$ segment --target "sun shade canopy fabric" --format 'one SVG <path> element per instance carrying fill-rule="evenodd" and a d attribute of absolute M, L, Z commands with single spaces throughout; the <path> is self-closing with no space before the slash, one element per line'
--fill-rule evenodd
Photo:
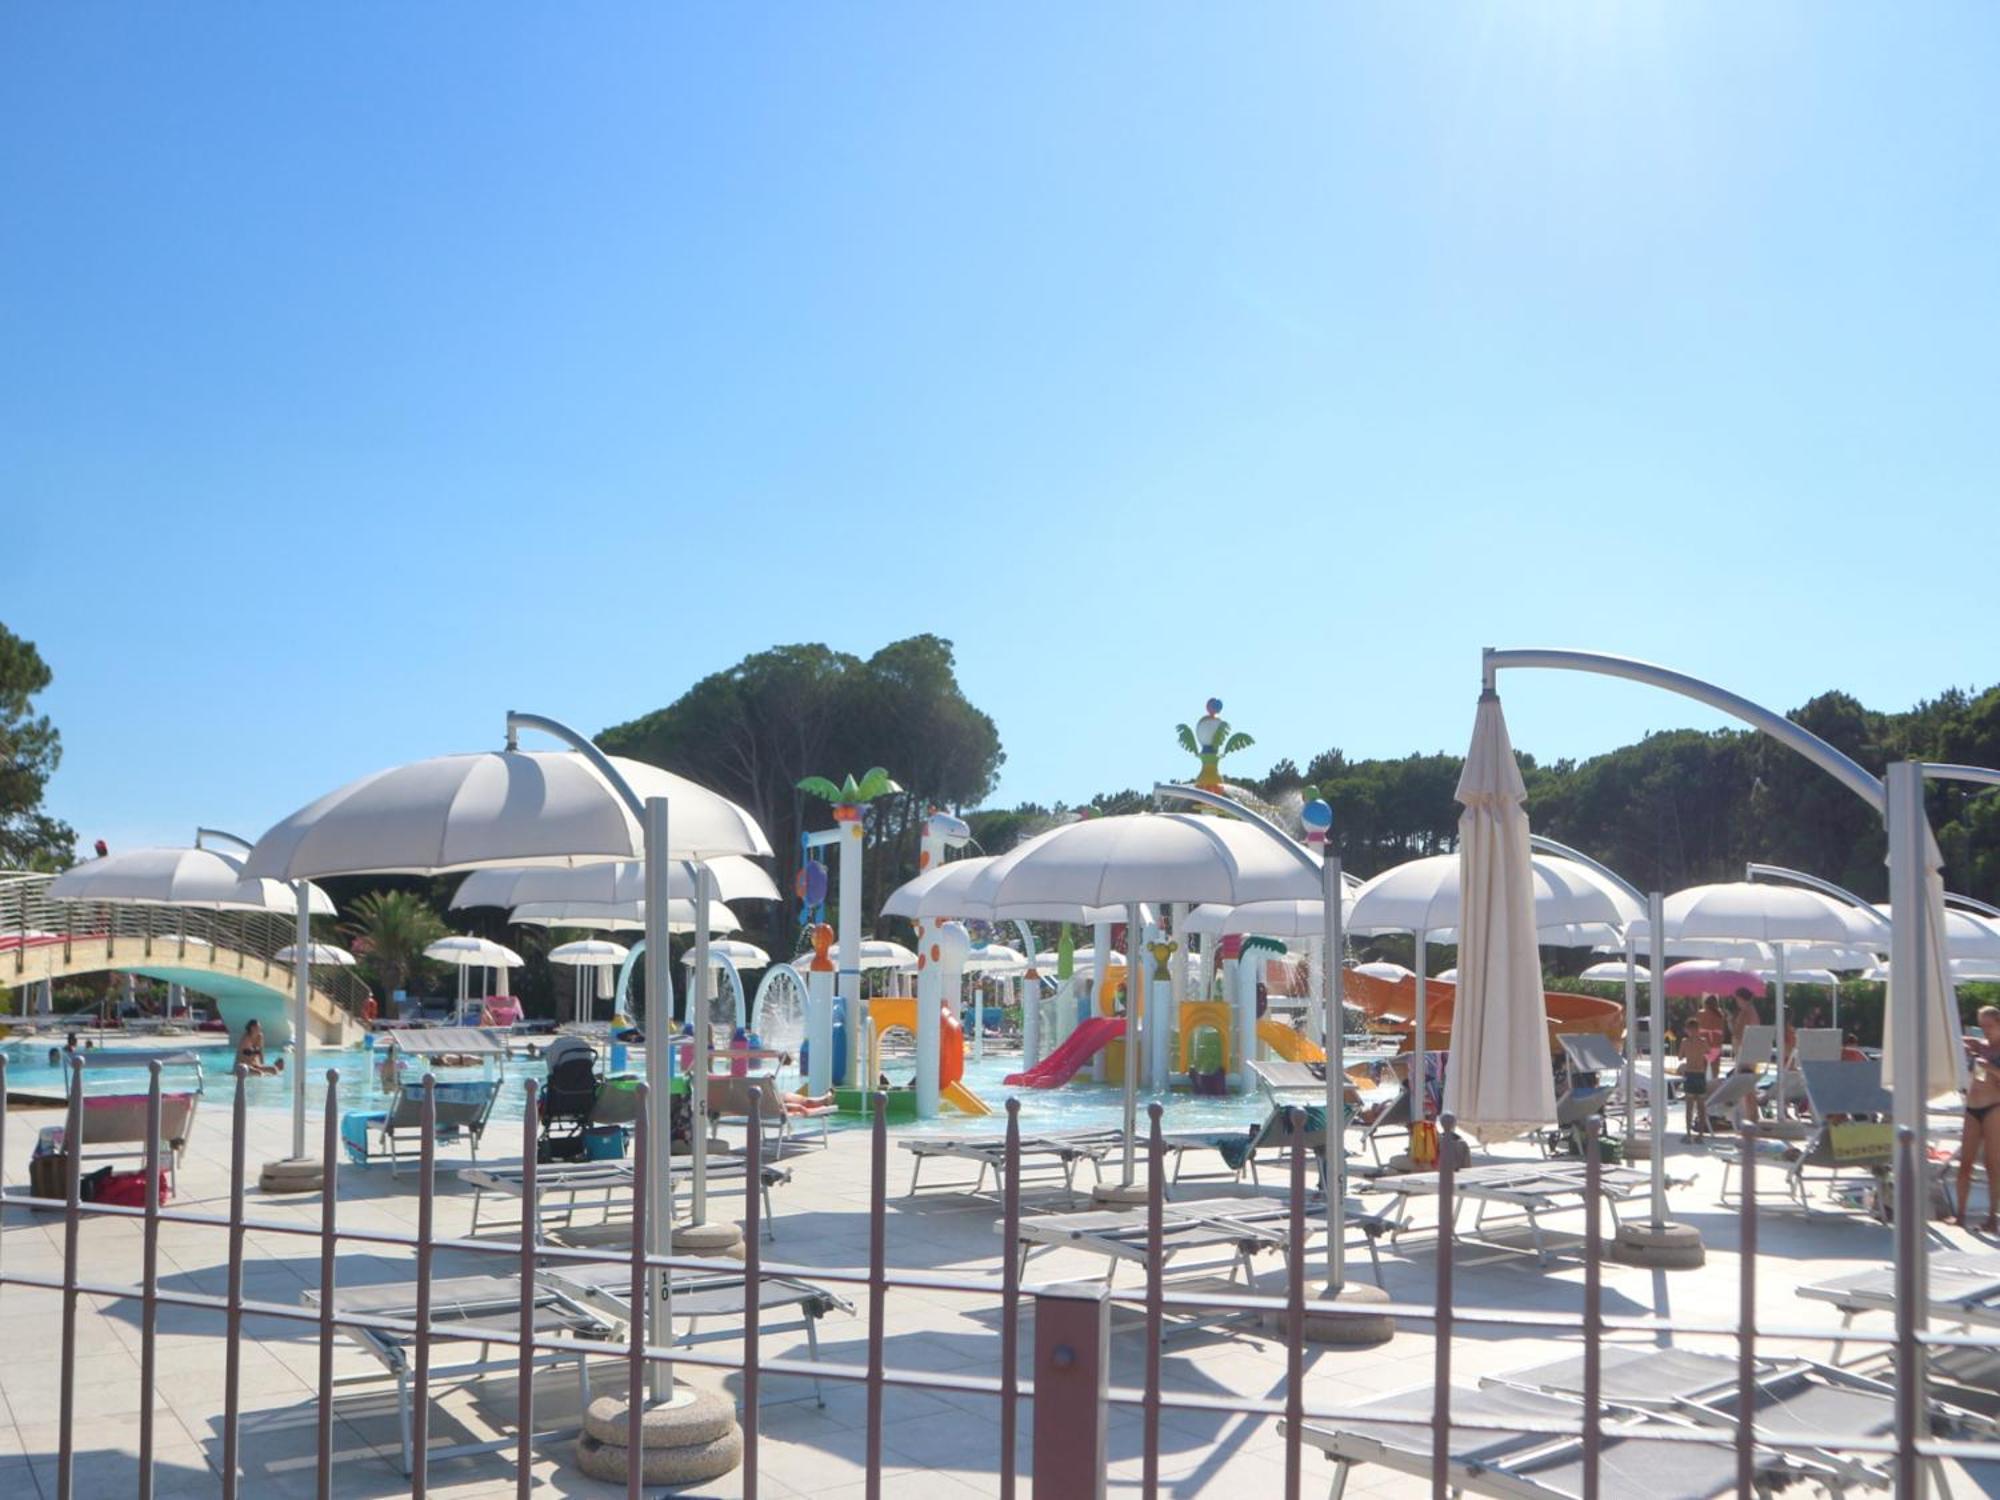
<path fill-rule="evenodd" d="M 280 880 L 246 877 L 243 860 L 234 854 L 201 847 L 148 847 L 113 853 L 78 865 L 51 881 L 47 895 L 54 900 L 119 904 L 184 906 L 215 910 L 262 911 L 295 916 L 297 903 L 290 885 Z M 334 904 L 321 888 L 308 886 L 309 912 L 314 915 L 334 915 Z"/>
<path fill-rule="evenodd" d="M 969 884 L 966 897 L 997 915 L 1018 915 L 1017 903 L 1061 903 L 1087 907 L 1112 907 L 1142 901 L 1224 902 L 1234 906 L 1257 900 L 1318 897 L 1320 874 L 1259 830 L 1231 819 L 1171 813 L 1122 815 L 1088 819 L 1050 830 L 991 860 Z"/>
<path fill-rule="evenodd" d="M 437 757 L 383 770 L 338 788 L 288 816 L 263 835 L 245 859 L 244 874 L 282 880 L 357 873 L 440 873 L 498 865 L 546 864 L 573 865 L 642 857 L 642 830 L 625 801 L 584 757 L 574 752 L 493 751 Z M 762 830 L 744 809 L 691 781 L 635 760 L 610 758 L 641 801 L 660 795 L 671 799 L 670 852 L 679 859 L 771 854 Z"/>
<path fill-rule="evenodd" d="M 1810 889 L 1774 883 L 1739 881 L 1689 887 L 1666 896 L 1663 909 L 1665 936 L 1670 940 L 1723 940 L 1758 943 L 1811 942 L 1845 946 L 1887 946 L 1888 925 L 1879 914 L 1843 903 Z M 1641 948 L 1650 942 L 1649 924 L 1641 917 L 1629 930 Z"/>
<path fill-rule="evenodd" d="M 1464 807 L 1459 826 L 1459 970 L 1443 1105 L 1464 1129 L 1485 1142 L 1508 1139 L 1554 1122 L 1556 1113 L 1537 938 L 1537 890 L 1523 782 L 1496 693 L 1481 694 L 1470 745 L 1456 795 Z M 1595 920 L 1595 913 L 1583 912 L 1561 920 Z"/>
<path fill-rule="evenodd" d="M 505 866 L 474 871 L 461 882 L 449 903 L 453 910 L 487 906 L 511 908 L 540 903 L 586 903 L 598 905 L 641 902 L 645 895 L 644 865 L 635 861 L 619 861 L 569 867 L 547 866 Z M 724 856 L 705 862 L 710 901 L 779 900 L 779 892 L 769 873 L 746 856 Z M 677 861 L 669 869 L 669 895 L 678 900 L 693 900 L 696 884 L 685 863 Z"/>
<path fill-rule="evenodd" d="M 994 857 L 981 856 L 957 860 L 927 870 L 893 892 L 883 906 L 881 914 L 923 921 L 950 919 L 996 921 L 1011 920 L 1068 922 L 1089 925 L 1124 922 L 1126 914 L 1122 907 L 1089 905 L 1068 901 L 1012 900 L 1000 908 L 971 896 L 972 883 L 994 862 Z M 1153 920 L 1149 910 L 1143 920 Z"/>
<path fill-rule="evenodd" d="M 615 903 L 559 902 L 526 903 L 510 909 L 509 920 L 515 924 L 551 927 L 564 926 L 603 931 L 643 931 L 647 919 L 644 901 Z M 673 900 L 668 903 L 667 924 L 669 932 L 683 933 L 695 930 L 695 903 L 684 900 Z M 741 922 L 729 906 L 713 901 L 708 906 L 707 923 L 710 933 L 731 933 L 740 930 Z"/>
<path fill-rule="evenodd" d="M 1462 855 L 1452 854 L 1417 859 L 1392 868 L 1363 883 L 1350 906 L 1350 931 L 1372 933 L 1456 930 L 1460 925 Z M 1565 929 L 1583 924 L 1602 924 L 1606 930 L 1619 930 L 1643 914 L 1626 892 L 1582 864 L 1551 855 L 1530 855 L 1530 875 L 1535 928 Z"/>
<path fill-rule="evenodd" d="M 492 1031 L 469 1027 L 412 1027 L 408 1028 L 392 1028 L 380 1033 L 387 1045 L 414 1056 L 506 1056 L 505 1038 Z"/>
<path fill-rule="evenodd" d="M 521 956 L 510 948 L 487 939 L 469 935 L 454 935 L 432 942 L 422 951 L 426 958 L 456 965 L 474 967 L 521 967 L 524 962 Z"/>

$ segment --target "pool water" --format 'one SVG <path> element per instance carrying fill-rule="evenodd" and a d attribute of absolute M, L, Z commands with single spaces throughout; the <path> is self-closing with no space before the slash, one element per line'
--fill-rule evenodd
<path fill-rule="evenodd" d="M 948 1107 L 920 1128 L 931 1131 L 991 1132 L 1003 1126 L 1005 1099 L 1018 1096 L 1023 1129 L 1050 1131 L 1118 1126 L 1123 1120 L 1123 1093 L 1117 1085 L 1089 1083 L 1081 1076 L 1056 1089 L 1009 1089 L 1002 1080 L 1020 1067 L 1019 1054 L 992 1054 L 965 1062 L 964 1086 L 994 1109 L 989 1117 L 968 1116 Z M 1141 1092 L 1137 1109 L 1143 1130 L 1147 1105 L 1158 1097 L 1164 1106 L 1163 1126 L 1174 1131 L 1233 1130 L 1262 1122 L 1272 1107 L 1262 1094 L 1203 1096 L 1177 1090 L 1161 1096 Z M 380 1109 L 388 1102 L 373 1050 L 351 1047 L 337 1052 L 315 1051 L 310 1058 L 308 1112 L 317 1117 L 325 1109 L 327 1069 L 339 1069 L 339 1109 Z M 85 1084 L 87 1094 L 145 1091 L 148 1056 L 170 1051 L 162 1046 L 148 1049 L 104 1047 L 86 1053 Z M 493 1111 L 495 1119 L 520 1119 L 526 1079 L 543 1080 L 547 1072 L 540 1059 L 519 1056 L 477 1067 L 437 1069 L 440 1081 L 498 1077 L 503 1081 Z M 60 1095 L 65 1089 L 63 1069 L 47 1065 L 48 1043 L 0 1043 L 9 1091 Z M 175 1055 L 197 1052 L 210 1105 L 225 1105 L 231 1088 L 227 1046 L 171 1049 Z M 292 1098 L 292 1078 L 280 1074 L 250 1076 L 244 1081 L 247 1108 L 288 1112 Z M 164 1088 L 185 1087 L 193 1074 L 186 1065 L 168 1065 L 163 1074 Z M 907 1077 L 910 1060 L 889 1057 L 884 1066 L 894 1080 Z M 864 1128 L 866 1119 L 833 1115 L 828 1121 L 833 1129 Z M 644 1076 L 643 1050 L 634 1047 L 626 1059 L 632 1072 Z M 783 1069 L 780 1086 L 788 1091 L 804 1084 L 794 1069 Z"/>

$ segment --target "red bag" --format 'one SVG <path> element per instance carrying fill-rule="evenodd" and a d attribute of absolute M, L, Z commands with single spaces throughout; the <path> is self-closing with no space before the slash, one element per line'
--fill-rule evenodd
<path fill-rule="evenodd" d="M 146 1179 L 143 1169 L 109 1174 L 101 1183 L 93 1201 L 103 1204 L 141 1208 L 145 1207 Z M 169 1174 L 164 1167 L 160 1173 L 159 1200 L 163 1205 L 170 1199 Z"/>

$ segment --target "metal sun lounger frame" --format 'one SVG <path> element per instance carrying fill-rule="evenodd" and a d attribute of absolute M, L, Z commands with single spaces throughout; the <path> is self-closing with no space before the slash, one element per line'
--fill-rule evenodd
<path fill-rule="evenodd" d="M 1738 1423 L 1739 1375 L 1735 1356 L 1648 1346 L 1606 1346 L 1601 1357 L 1601 1402 L 1610 1410 L 1678 1418 L 1735 1432 Z M 1895 1387 L 1848 1369 L 1800 1357 L 1759 1358 L 1755 1378 L 1761 1402 L 1754 1426 L 1775 1443 L 1783 1443 L 1787 1424 L 1797 1433 L 1832 1433 L 1828 1415 L 1845 1426 L 1854 1421 L 1856 1404 L 1870 1410 L 1875 1434 L 1894 1431 Z M 1820 1446 L 1793 1447 L 1786 1444 L 1787 1461 L 1838 1495 L 1849 1485 L 1880 1487 L 1893 1483 L 1893 1474 L 1879 1457 L 1851 1456 Z M 1481 1384 L 1581 1401 L 1584 1363 L 1580 1353 L 1526 1369 L 1486 1377 Z M 1957 1427 L 1990 1433 L 1993 1423 L 1970 1412 L 1932 1400 L 1931 1414 Z M 1847 1397 L 1845 1412 L 1801 1414 L 1797 1407 L 1822 1403 L 1827 1392 Z M 1942 1493 L 1946 1493 L 1941 1459 L 1934 1459 Z M 1870 1435 L 1857 1424 L 1856 1436 Z"/>
<path fill-rule="evenodd" d="M 536 1202 L 533 1208 L 538 1239 L 549 1219 L 560 1216 L 564 1228 L 570 1226 L 582 1196 L 596 1197 L 607 1220 L 615 1197 L 632 1193 L 634 1168 L 629 1160 L 536 1165 Z M 483 1200 L 488 1192 L 518 1200 L 525 1195 L 525 1170 L 518 1164 L 498 1164 L 465 1168 L 457 1175 L 475 1189 L 472 1224 L 467 1235 L 476 1235 L 481 1227 Z M 768 1164 L 761 1168 L 764 1238 L 774 1241 L 776 1217 L 771 1190 L 775 1186 L 790 1184 L 790 1169 Z M 748 1171 L 743 1158 L 735 1156 L 711 1156 L 708 1165 L 709 1181 L 742 1181 Z M 672 1158 L 671 1182 L 675 1190 L 692 1176 L 692 1164 L 685 1158 Z M 567 1201 L 559 1211 L 546 1207 L 546 1199 L 563 1195 Z"/>
<path fill-rule="evenodd" d="M 1066 1194 L 1076 1197 L 1075 1176 L 1078 1165 L 1089 1162 L 1096 1180 L 1101 1181 L 1103 1159 L 1124 1146 L 1123 1133 L 1114 1129 L 1020 1135 L 1019 1158 L 1022 1177 L 1038 1166 L 1059 1171 Z M 899 1144 L 914 1156 L 909 1196 L 916 1195 L 923 1162 L 933 1157 L 970 1161 L 979 1165 L 979 1175 L 971 1187 L 958 1186 L 948 1190 L 975 1196 L 983 1190 L 989 1171 L 998 1187 L 1005 1167 L 1006 1145 L 1004 1136 L 942 1134 L 904 1137 Z"/>
<path fill-rule="evenodd" d="M 698 1342 L 695 1326 L 701 1319 L 744 1315 L 746 1274 L 723 1272 L 675 1278 L 671 1283 L 671 1309 L 674 1317 L 687 1319 L 687 1332 L 670 1334 L 675 1345 Z M 631 1266 L 624 1261 L 541 1267 L 536 1280 L 629 1324 Z M 806 1334 L 809 1358 L 816 1365 L 820 1359 L 816 1323 L 833 1310 L 853 1316 L 854 1304 L 816 1283 L 785 1276 L 764 1276 L 761 1282 L 759 1311 L 796 1305 L 801 1312 L 797 1324 L 759 1324 L 764 1331 L 778 1331 L 801 1326 Z M 825 1406 L 820 1378 L 816 1372 L 811 1376 L 817 1405 Z M 707 1337 L 724 1337 L 720 1331 Z"/>
<path fill-rule="evenodd" d="M 483 1343 L 481 1358 L 452 1365 L 431 1364 L 427 1373 L 434 1393 L 439 1383 L 519 1371 L 519 1354 L 511 1352 L 502 1361 L 486 1358 L 485 1345 L 474 1330 L 485 1328 L 512 1337 L 519 1329 L 521 1283 L 517 1276 L 475 1276 L 432 1280 L 430 1322 L 434 1330 L 441 1324 L 462 1320 L 467 1331 L 455 1337 Z M 415 1342 L 415 1331 L 341 1323 L 341 1332 L 375 1358 L 397 1385 L 401 1472 L 406 1476 L 414 1473 L 412 1368 L 407 1354 Z M 621 1352 L 612 1342 L 619 1328 L 570 1292 L 551 1286 L 537 1286 L 536 1309 L 538 1317 L 546 1307 L 553 1314 L 548 1326 L 590 1339 L 606 1340 L 608 1354 Z M 416 1291 L 414 1284 L 360 1286 L 335 1290 L 335 1311 L 399 1323 L 415 1323 Z M 590 1401 L 587 1353 L 582 1350 L 538 1351 L 533 1356 L 537 1367 L 574 1363 L 582 1408 Z M 510 1437 L 427 1449 L 428 1460 L 510 1450 L 516 1440 Z M 384 1378 L 384 1373 L 363 1370 L 334 1378 L 334 1385 L 373 1384 Z M 305 1289 L 300 1298 L 309 1308 L 319 1306 L 319 1289 Z M 574 1435 L 574 1426 L 536 1435 L 545 1439 Z"/>
<path fill-rule="evenodd" d="M 1587 1189 L 1585 1162 L 1518 1163 L 1508 1162 L 1459 1168 L 1454 1174 L 1453 1241 L 1494 1244 L 1513 1249 L 1502 1242 L 1479 1239 L 1494 1206 L 1515 1209 L 1532 1233 L 1537 1257 L 1545 1266 L 1552 1259 L 1539 1221 L 1542 1214 L 1582 1207 Z M 1391 1224 L 1390 1241 L 1396 1245 L 1408 1228 L 1412 1200 L 1439 1194 L 1441 1179 L 1437 1172 L 1383 1177 L 1374 1182 L 1375 1190 L 1393 1194 L 1400 1200 L 1394 1213 L 1387 1216 Z M 1651 1173 L 1630 1168 L 1599 1166 L 1599 1195 L 1609 1209 L 1614 1236 L 1618 1225 L 1618 1205 L 1651 1192 Z M 1458 1231 L 1455 1220 L 1468 1200 L 1479 1204 L 1472 1231 Z"/>
<path fill-rule="evenodd" d="M 1260 1249 L 1286 1250 L 1289 1239 L 1290 1202 L 1279 1197 L 1222 1197 L 1187 1201 L 1162 1201 L 1162 1266 L 1182 1251 L 1228 1247 L 1234 1251 L 1233 1267 L 1241 1271 L 1245 1286 L 1254 1281 L 1253 1255 Z M 1122 1260 L 1145 1266 L 1147 1259 L 1147 1208 L 1137 1207 L 1028 1217 L 1020 1221 L 1017 1240 L 1023 1271 L 1033 1251 L 1069 1247 L 1106 1256 L 1105 1284 L 1110 1285 Z M 1382 1282 L 1377 1241 L 1391 1226 L 1388 1220 L 1348 1203 L 1346 1223 L 1364 1234 L 1378 1285 Z M 1309 1197 L 1306 1209 L 1309 1230 L 1325 1217 L 1324 1200 Z"/>
<path fill-rule="evenodd" d="M 1928 1263 L 1928 1306 L 1931 1317 L 1959 1331 L 2000 1328 L 2000 1256 L 1941 1254 L 1931 1256 Z M 1843 1330 L 1851 1327 L 1856 1317 L 1867 1312 L 1893 1313 L 1898 1300 L 1894 1265 L 1883 1265 L 1796 1287 L 1797 1296 L 1830 1304 L 1843 1314 Z M 1939 1346 L 1930 1350 L 1930 1367 L 1962 1384 L 1992 1386 L 1997 1372 L 1994 1356 L 1986 1351 L 1967 1348 Z M 1836 1340 L 1831 1357 L 1838 1363 L 1844 1340 Z"/>
<path fill-rule="evenodd" d="M 1553 1425 L 1580 1422 L 1581 1408 L 1574 1402 L 1513 1388 L 1453 1388 L 1446 1482 L 1451 1492 L 1491 1495 L 1508 1500 L 1568 1500 L 1579 1492 L 1584 1447 L 1580 1433 L 1519 1430 L 1522 1422 Z M 1299 1437 L 1328 1455 L 1337 1464 L 1329 1500 L 1340 1500 L 1351 1468 L 1367 1462 L 1426 1480 L 1433 1472 L 1433 1385 L 1423 1385 L 1362 1403 L 1351 1416 L 1302 1422 Z M 1735 1493 L 1735 1455 L 1726 1448 L 1663 1436 L 1688 1430 L 1685 1423 L 1658 1422 L 1661 1438 L 1605 1433 L 1601 1444 L 1600 1494 L 1607 1500 L 1707 1500 Z M 1784 1461 L 1761 1447 L 1758 1452 L 1760 1473 L 1784 1473 Z M 1632 1467 L 1619 1461 L 1620 1450 L 1631 1447 L 1646 1461 Z M 1641 1484 L 1619 1483 L 1631 1467 L 1645 1471 Z M 1479 1428 L 1459 1427 L 1461 1417 L 1482 1421 Z"/>

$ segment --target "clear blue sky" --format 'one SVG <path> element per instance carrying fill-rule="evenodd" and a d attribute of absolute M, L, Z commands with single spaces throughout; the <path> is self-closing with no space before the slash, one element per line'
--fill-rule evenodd
<path fill-rule="evenodd" d="M 1487 5 L 91 6 L 9 5 L 0 20 L 0 619 L 40 643 L 68 753 L 51 800 L 85 840 L 184 838 L 198 820 L 252 832 L 348 777 L 414 756 L 495 745 L 510 704 L 597 728 L 667 702 L 697 677 L 768 643 L 818 638 L 858 652 L 921 629 L 954 639 L 968 693 L 997 717 L 1008 752 L 1000 800 L 1073 798 L 1182 766 L 1170 732 L 1213 692 L 1259 741 L 1244 768 L 1338 744 L 1359 755 L 1463 747 L 1484 643 L 1581 645 L 1661 659 L 1783 708 L 1838 685 L 1883 708 L 2000 676 L 1993 611 L 2000 467 L 2000 11 L 1983 2 L 1918 8 L 1766 4 Z M 1516 743 L 1544 757 L 1588 754 L 1661 726 L 1718 721 L 1635 686 L 1525 674 L 1506 691 Z"/>

